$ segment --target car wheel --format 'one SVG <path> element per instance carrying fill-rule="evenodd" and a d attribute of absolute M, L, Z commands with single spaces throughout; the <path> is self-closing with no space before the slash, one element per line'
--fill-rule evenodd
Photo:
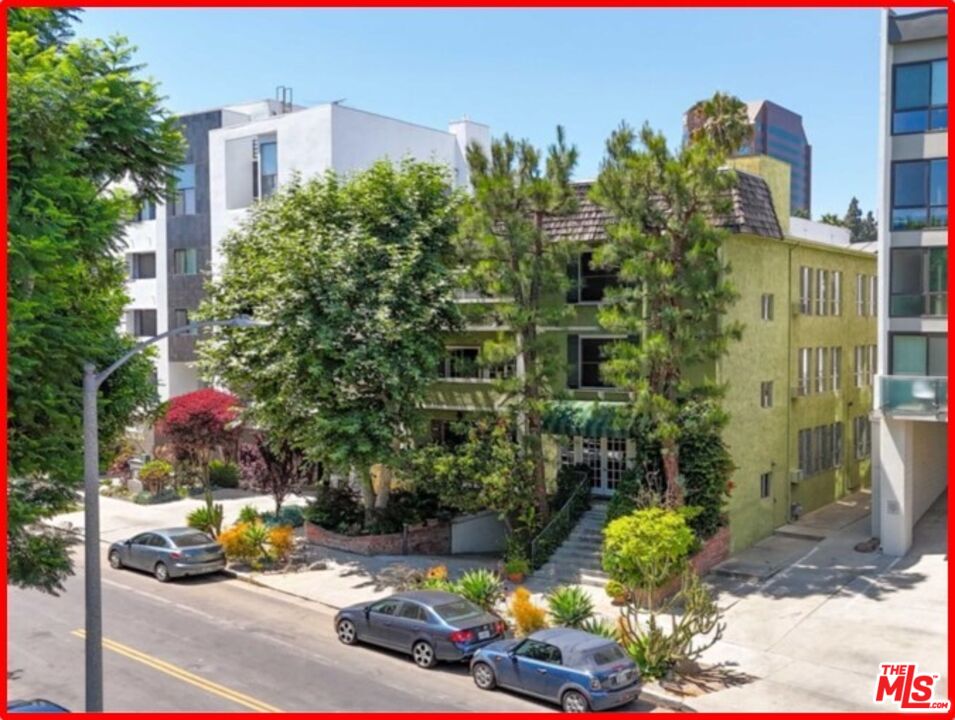
<path fill-rule="evenodd" d="M 496 681 L 494 673 L 491 667 L 487 664 L 483 662 L 477 662 L 472 668 L 472 675 L 475 683 L 481 690 L 493 690 L 496 686 Z"/>
<path fill-rule="evenodd" d="M 562 697 L 561 705 L 564 712 L 568 712 L 581 713 L 589 711 L 589 704 L 585 696 L 580 692 L 573 690 L 568 690 Z"/>
<path fill-rule="evenodd" d="M 109 553 L 108 558 L 109 563 L 112 568 L 117 569 L 121 569 L 123 566 L 122 561 L 120 555 L 118 551 L 114 550 Z"/>
<path fill-rule="evenodd" d="M 160 582 L 167 582 L 170 578 L 169 572 L 167 566 L 163 563 L 159 561 L 154 568 L 154 575 L 156 579 Z"/>
<path fill-rule="evenodd" d="M 425 669 L 429 669 L 435 666 L 437 661 L 433 648 L 427 641 L 417 641 L 412 648 L 412 657 L 415 663 L 420 667 Z"/>
<path fill-rule="evenodd" d="M 357 640 L 357 632 L 354 624 L 351 620 L 343 619 L 338 622 L 336 629 L 337 635 L 340 641 L 346 645 L 354 645 Z"/>

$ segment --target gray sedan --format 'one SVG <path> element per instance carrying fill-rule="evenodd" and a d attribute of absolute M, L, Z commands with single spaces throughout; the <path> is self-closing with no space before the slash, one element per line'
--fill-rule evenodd
<path fill-rule="evenodd" d="M 109 563 L 114 568 L 128 567 L 151 572 L 162 583 L 172 578 L 216 572 L 225 568 L 226 560 L 223 548 L 209 536 L 191 528 L 170 528 L 142 533 L 130 539 L 112 544 L 108 552 Z"/>
<path fill-rule="evenodd" d="M 460 661 L 471 657 L 476 650 L 502 637 L 506 629 L 505 623 L 497 616 L 486 612 L 466 599 L 448 592 L 429 590 L 398 593 L 382 600 L 357 604 L 340 610 L 334 620 L 336 633 L 341 642 L 350 646 L 359 640 L 408 653 L 419 667 L 431 668 L 439 661 Z"/>

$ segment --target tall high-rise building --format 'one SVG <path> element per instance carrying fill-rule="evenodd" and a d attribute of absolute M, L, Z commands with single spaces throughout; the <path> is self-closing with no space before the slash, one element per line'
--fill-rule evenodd
<path fill-rule="evenodd" d="M 881 538 L 883 551 L 902 556 L 911 545 L 913 526 L 947 487 L 947 390 L 948 368 L 947 335 L 948 158 L 947 105 L 947 11 L 939 9 L 903 14 L 885 11 L 882 17 L 879 144 L 878 359 L 875 404 L 872 421 L 874 460 L 873 487 L 873 534 Z"/>
<path fill-rule="evenodd" d="M 746 102 L 747 111 L 753 130 L 751 140 L 739 150 L 738 155 L 766 155 L 784 161 L 791 167 L 790 190 L 790 207 L 792 212 L 811 213 L 812 150 L 807 138 L 800 115 L 768 100 Z M 684 132 L 692 131 L 695 119 L 689 110 L 684 116 Z"/>

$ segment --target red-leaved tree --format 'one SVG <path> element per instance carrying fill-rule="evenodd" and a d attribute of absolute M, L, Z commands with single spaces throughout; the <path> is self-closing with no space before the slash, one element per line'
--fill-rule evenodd
<path fill-rule="evenodd" d="M 239 450 L 239 463 L 242 475 L 243 483 L 248 489 L 271 494 L 275 502 L 275 512 L 278 514 L 287 495 L 300 492 L 305 486 L 316 483 L 322 473 L 321 464 L 309 461 L 302 452 L 283 442 L 270 442 L 260 433 L 253 443 L 243 444 Z"/>
<path fill-rule="evenodd" d="M 211 488 L 209 482 L 209 463 L 216 455 L 235 447 L 241 433 L 239 422 L 240 408 L 238 398 L 228 393 L 206 388 L 171 399 L 165 414 L 157 424 L 156 429 L 173 451 L 176 461 L 190 467 L 199 474 L 206 490 L 207 500 L 211 502 Z"/>

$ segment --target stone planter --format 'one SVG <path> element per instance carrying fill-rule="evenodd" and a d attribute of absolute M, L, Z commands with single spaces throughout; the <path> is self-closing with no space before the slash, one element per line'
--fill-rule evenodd
<path fill-rule="evenodd" d="M 309 543 L 342 551 L 369 556 L 374 555 L 450 555 L 451 538 L 450 533 L 450 524 L 436 521 L 432 524 L 426 524 L 406 527 L 403 532 L 386 534 L 353 536 L 340 534 L 320 527 L 306 520 L 304 525 L 306 538 Z"/>

